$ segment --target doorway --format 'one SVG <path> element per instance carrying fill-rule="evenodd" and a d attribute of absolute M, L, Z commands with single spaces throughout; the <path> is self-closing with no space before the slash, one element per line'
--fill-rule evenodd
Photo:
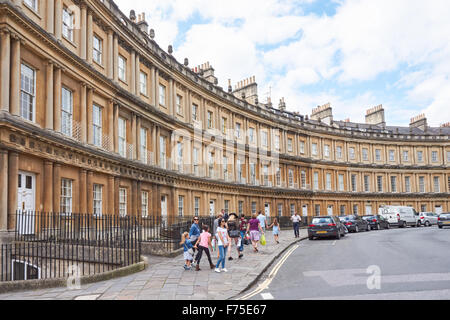
<path fill-rule="evenodd" d="M 162 222 L 166 227 L 168 222 L 167 219 L 167 196 L 163 195 L 161 197 L 161 214 Z"/>
<path fill-rule="evenodd" d="M 18 211 L 16 224 L 20 235 L 30 235 L 34 234 L 35 220 L 35 210 L 36 188 L 36 175 L 31 173 L 23 172 L 20 171 L 18 175 L 18 185 L 17 202 L 18 200 L 17 209 Z"/>

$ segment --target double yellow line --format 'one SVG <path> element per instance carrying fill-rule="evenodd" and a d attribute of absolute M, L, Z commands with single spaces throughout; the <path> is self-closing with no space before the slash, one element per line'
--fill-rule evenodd
<path fill-rule="evenodd" d="M 285 253 L 285 254 L 281 259 L 275 266 L 269 274 L 268 278 L 253 291 L 245 295 L 238 299 L 236 300 L 247 300 L 267 289 L 282 266 L 289 257 L 299 246 L 300 245 L 295 245 Z"/>

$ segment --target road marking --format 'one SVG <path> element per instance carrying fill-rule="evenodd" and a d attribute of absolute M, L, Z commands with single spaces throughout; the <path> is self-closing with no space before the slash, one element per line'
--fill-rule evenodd
<path fill-rule="evenodd" d="M 337 241 L 336 239 L 332 244 L 332 246 L 335 246 Z"/>
<path fill-rule="evenodd" d="M 429 290 L 417 291 L 397 292 L 381 293 L 365 294 L 349 296 L 318 297 L 308 298 L 302 300 L 377 300 L 375 301 L 382 300 L 447 300 L 450 295 L 450 289 L 443 289 L 441 290 Z"/>
<path fill-rule="evenodd" d="M 276 265 L 270 273 L 267 279 L 261 284 L 252 292 L 238 299 L 239 300 L 247 300 L 267 289 L 270 284 L 280 269 L 281 267 L 289 257 L 299 246 L 300 245 L 295 245 L 294 247 L 290 249 Z"/>
<path fill-rule="evenodd" d="M 270 293 L 262 293 L 261 295 L 264 300 L 274 300 L 274 298 L 272 294 Z"/>

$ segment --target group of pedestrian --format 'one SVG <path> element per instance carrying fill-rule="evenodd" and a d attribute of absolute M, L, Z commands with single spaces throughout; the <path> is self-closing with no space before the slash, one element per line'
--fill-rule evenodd
<path fill-rule="evenodd" d="M 268 225 L 267 218 L 264 213 L 253 214 L 251 219 L 248 222 L 243 214 L 239 217 L 234 213 L 228 214 L 223 209 L 214 221 L 212 233 L 211 235 L 209 226 L 205 225 L 200 229 L 198 217 L 194 217 L 192 225 L 188 232 L 183 233 L 180 244 L 184 249 L 185 270 L 191 270 L 195 263 L 195 271 L 200 271 L 200 264 L 203 254 L 206 254 L 211 269 L 218 273 L 223 272 L 227 272 L 226 265 L 226 260 L 234 260 L 232 252 L 233 243 L 237 253 L 237 259 L 242 259 L 244 255 L 244 245 L 251 243 L 255 253 L 259 252 L 258 245 L 262 236 L 265 236 L 266 229 L 272 229 L 274 237 L 276 243 L 279 244 L 280 227 L 277 219 L 275 218 L 270 226 Z M 217 250 L 217 263 L 213 264 L 211 257 L 211 251 Z M 194 260 L 195 251 L 198 251 L 196 255 Z"/>

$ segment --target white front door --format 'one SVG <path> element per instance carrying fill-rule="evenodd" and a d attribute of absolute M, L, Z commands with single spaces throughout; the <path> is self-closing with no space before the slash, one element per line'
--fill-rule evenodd
<path fill-rule="evenodd" d="M 372 206 L 367 205 L 365 209 L 365 214 L 368 215 L 372 215 Z"/>
<path fill-rule="evenodd" d="M 330 216 L 334 215 L 333 214 L 333 206 L 329 205 L 331 206 L 328 206 L 327 210 L 327 214 Z"/>
<path fill-rule="evenodd" d="M 162 221 L 165 226 L 167 226 L 167 197 L 165 196 L 161 196 L 161 213 Z"/>
<path fill-rule="evenodd" d="M 267 203 L 265 205 L 265 215 L 266 217 L 270 217 L 270 205 L 271 204 Z"/>
<path fill-rule="evenodd" d="M 210 215 L 211 217 L 215 216 L 215 202 L 216 201 L 212 200 L 210 202 Z"/>
<path fill-rule="evenodd" d="M 19 234 L 24 235 L 34 234 L 35 216 L 34 218 L 35 210 L 35 200 L 36 182 L 36 178 L 35 174 L 24 172 L 19 172 L 18 177 L 18 192 L 17 196 L 18 202 L 17 211 L 18 209 L 17 221 L 16 221 Z"/>
<path fill-rule="evenodd" d="M 307 217 L 308 215 L 308 206 L 306 205 L 305 204 L 302 208 L 302 213 L 304 217 Z"/>
<path fill-rule="evenodd" d="M 443 212 L 442 206 L 435 206 L 435 213 L 439 215 Z"/>

